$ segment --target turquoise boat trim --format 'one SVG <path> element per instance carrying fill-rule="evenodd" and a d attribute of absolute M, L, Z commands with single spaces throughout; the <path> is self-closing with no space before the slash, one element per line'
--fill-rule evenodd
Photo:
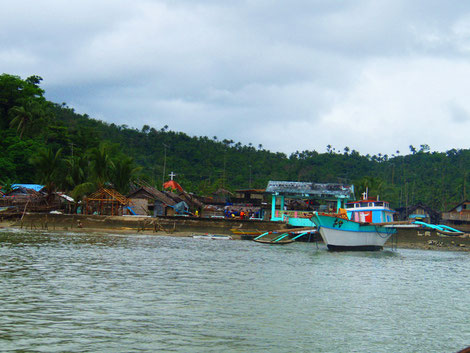
<path fill-rule="evenodd" d="M 305 232 L 304 232 L 300 234 L 293 238 L 292 239 L 292 240 L 296 240 L 298 238 L 311 232 L 309 231 Z"/>
<path fill-rule="evenodd" d="M 256 240 L 257 240 L 271 233 L 269 232 L 265 232 L 267 233 L 264 233 L 253 239 Z"/>
<path fill-rule="evenodd" d="M 277 242 L 285 238 L 290 234 L 288 233 L 284 233 L 282 234 L 273 240 L 273 242 Z"/>
<path fill-rule="evenodd" d="M 424 226 L 428 228 L 439 230 L 443 230 L 440 226 L 426 223 L 421 221 L 415 221 L 412 223 Z"/>
<path fill-rule="evenodd" d="M 365 225 L 361 223 L 347 219 L 336 217 L 326 216 L 322 216 L 315 213 L 311 220 L 320 228 L 321 227 L 328 229 L 339 230 L 350 232 L 355 232 L 378 233 L 389 234 L 391 235 L 396 233 L 396 228 L 390 228 L 382 226 L 371 224 Z"/>
<path fill-rule="evenodd" d="M 439 225 L 443 228 L 454 232 L 462 233 L 462 231 L 456 229 L 445 225 Z"/>
<path fill-rule="evenodd" d="M 436 225 L 430 224 L 420 221 L 415 221 L 412 223 L 419 225 L 421 225 L 425 227 L 441 231 L 449 231 L 457 233 L 463 233 L 463 232 L 454 228 L 444 225 Z"/>
<path fill-rule="evenodd" d="M 288 220 L 288 224 L 291 226 L 296 227 L 300 227 L 304 228 L 306 227 L 310 227 L 314 226 L 314 225 L 310 219 L 311 218 L 301 218 L 289 217 Z"/>

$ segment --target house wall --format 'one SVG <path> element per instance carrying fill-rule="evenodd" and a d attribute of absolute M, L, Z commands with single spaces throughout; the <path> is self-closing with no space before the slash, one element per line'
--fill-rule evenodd
<path fill-rule="evenodd" d="M 129 205 L 133 210 L 136 214 L 141 215 L 148 215 L 148 201 L 147 199 L 135 198 L 131 198 L 130 201 Z"/>
<path fill-rule="evenodd" d="M 166 208 L 164 204 L 160 201 L 156 201 L 154 202 L 153 211 L 153 215 L 154 217 L 159 216 L 164 216 L 165 214 L 165 208 Z"/>

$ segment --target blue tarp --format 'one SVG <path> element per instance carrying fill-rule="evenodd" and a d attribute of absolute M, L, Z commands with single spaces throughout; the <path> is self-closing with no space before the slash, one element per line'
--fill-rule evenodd
<path fill-rule="evenodd" d="M 21 187 L 25 188 L 32 189 L 38 192 L 44 188 L 44 185 L 34 184 L 12 184 L 11 187 L 13 190 L 18 188 Z"/>

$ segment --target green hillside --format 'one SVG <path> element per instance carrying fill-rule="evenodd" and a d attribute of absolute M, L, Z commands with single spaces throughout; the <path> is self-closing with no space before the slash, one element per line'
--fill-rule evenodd
<path fill-rule="evenodd" d="M 423 145 L 418 148 L 410 146 L 410 154 L 403 155 L 398 152 L 390 156 L 380 154 L 364 156 L 346 147 L 340 150 L 328 145 L 325 152 L 307 151 L 297 151 L 288 156 L 282 153 L 273 153 L 259 146 L 246 145 L 230 140 L 219 141 L 216 137 L 190 136 L 182 132 L 171 131 L 166 126 L 156 129 L 145 125 L 139 130 L 107 123 L 77 113 L 65 104 L 58 104 L 46 100 L 40 85 L 42 78 L 34 76 L 24 79 L 3 73 L 0 77 L 0 183 L 7 188 L 12 183 L 43 183 L 51 190 L 58 189 L 69 192 L 78 197 L 95 190 L 98 186 L 111 184 L 124 194 L 128 191 L 130 182 L 140 180 L 161 188 L 163 176 L 172 171 L 178 175 L 177 179 L 186 190 L 207 196 L 220 187 L 232 190 L 240 188 L 264 188 L 269 180 L 282 180 L 353 183 L 359 195 L 367 185 L 372 194 L 380 194 L 381 198 L 390 200 L 394 208 L 422 202 L 438 210 L 446 210 L 452 205 L 467 198 L 467 184 L 470 150 L 455 149 L 442 153 L 430 152 L 429 146 Z"/>

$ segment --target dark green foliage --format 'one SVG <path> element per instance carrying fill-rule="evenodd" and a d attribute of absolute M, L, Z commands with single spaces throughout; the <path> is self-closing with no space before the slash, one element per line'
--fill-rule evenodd
<path fill-rule="evenodd" d="M 118 156 L 112 165 L 110 179 L 111 182 L 118 191 L 123 194 L 127 194 L 130 188 L 130 184 L 136 181 L 138 172 L 143 168 L 135 166 L 133 158 L 122 155 L 123 156 Z"/>
<path fill-rule="evenodd" d="M 64 180 L 66 171 L 63 158 L 62 160 L 62 150 L 61 148 L 55 151 L 50 147 L 40 150 L 32 157 L 30 162 L 34 166 L 36 173 L 39 182 L 44 185 L 47 192 L 52 193 Z"/>
<path fill-rule="evenodd" d="M 445 210 L 468 197 L 470 150 L 454 149 L 444 153 L 430 152 L 429 145 L 423 144 L 418 149 L 410 145 L 411 155 L 385 155 L 363 156 L 346 146 L 341 150 L 328 144 L 325 154 L 314 151 L 297 151 L 288 156 L 283 153 L 274 153 L 252 145 L 247 146 L 232 140 L 220 140 L 204 136 L 196 137 L 169 130 L 167 124 L 158 130 L 145 124 L 140 130 L 103 122 L 75 112 L 72 108 L 46 101 L 43 96 L 44 92 L 39 86 L 42 79 L 36 75 L 23 80 L 16 76 L 4 74 L 0 76 L 0 183 L 44 183 L 71 193 L 78 197 L 95 190 L 98 186 L 111 184 L 124 194 L 128 191 L 130 183 L 139 179 L 160 188 L 163 182 L 171 171 L 176 172 L 178 182 L 187 190 L 202 194 L 210 194 L 221 187 L 231 190 L 242 188 L 265 188 L 268 180 L 280 180 L 351 183 L 355 185 L 357 198 L 367 187 L 370 195 L 380 194 L 380 198 L 389 200 L 395 208 L 422 202 L 438 210 Z"/>

